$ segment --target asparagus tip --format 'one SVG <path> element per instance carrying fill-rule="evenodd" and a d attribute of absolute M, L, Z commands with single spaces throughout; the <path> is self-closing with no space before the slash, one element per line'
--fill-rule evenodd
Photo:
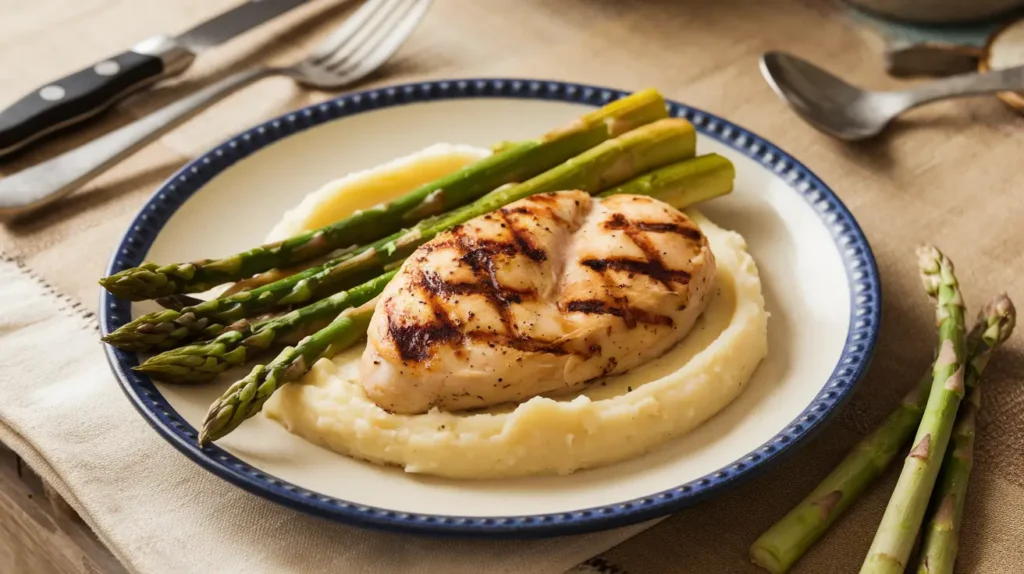
<path fill-rule="evenodd" d="M 942 266 L 946 265 L 952 270 L 952 264 L 934 245 L 920 245 L 916 251 L 921 279 L 927 293 L 932 296 L 936 295 L 942 282 L 941 273 Z"/>
<path fill-rule="evenodd" d="M 991 327 L 995 328 L 997 333 L 996 339 L 1001 342 L 1005 341 L 1013 331 L 1016 321 L 1016 312 L 1014 304 L 1007 294 L 1003 293 L 985 305 L 979 314 L 979 322 L 987 322 Z"/>

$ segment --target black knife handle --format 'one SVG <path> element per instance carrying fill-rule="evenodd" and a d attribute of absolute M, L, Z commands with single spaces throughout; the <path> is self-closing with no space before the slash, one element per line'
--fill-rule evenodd
<path fill-rule="evenodd" d="M 39 88 L 15 103 L 0 113 L 0 155 L 19 149 L 39 138 L 54 131 L 86 120 L 106 109 L 128 94 L 157 80 L 164 74 L 164 61 L 158 56 L 128 51 Z"/>

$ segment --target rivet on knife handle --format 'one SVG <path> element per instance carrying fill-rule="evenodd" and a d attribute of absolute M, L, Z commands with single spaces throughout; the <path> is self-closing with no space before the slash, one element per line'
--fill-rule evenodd
<path fill-rule="evenodd" d="M 191 53 L 178 47 L 171 41 L 162 37 L 155 37 L 141 43 L 131 50 L 119 54 L 36 89 L 0 113 L 0 156 L 17 150 L 59 129 L 80 123 L 98 114 L 131 93 L 160 79 L 183 70 L 192 58 Z"/>

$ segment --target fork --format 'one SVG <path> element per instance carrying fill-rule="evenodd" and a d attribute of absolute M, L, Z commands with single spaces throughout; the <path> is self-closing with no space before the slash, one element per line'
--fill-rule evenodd
<path fill-rule="evenodd" d="M 0 180 L 0 216 L 17 216 L 33 211 L 60 199 L 160 136 L 232 93 L 254 82 L 268 77 L 282 75 L 305 87 L 326 90 L 337 90 L 357 82 L 382 66 L 401 46 L 426 14 L 433 0 L 369 0 L 304 59 L 290 66 L 282 67 L 265 66 L 244 70 L 208 86 L 178 101 L 88 143 Z"/>

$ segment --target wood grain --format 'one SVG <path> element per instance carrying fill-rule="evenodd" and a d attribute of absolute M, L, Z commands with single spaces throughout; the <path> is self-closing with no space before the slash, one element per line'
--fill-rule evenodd
<path fill-rule="evenodd" d="M 55 492 L 48 496 L 49 488 L 10 450 L 0 445 L 0 573 L 9 574 L 122 574 L 127 572 L 64 501 Z"/>

